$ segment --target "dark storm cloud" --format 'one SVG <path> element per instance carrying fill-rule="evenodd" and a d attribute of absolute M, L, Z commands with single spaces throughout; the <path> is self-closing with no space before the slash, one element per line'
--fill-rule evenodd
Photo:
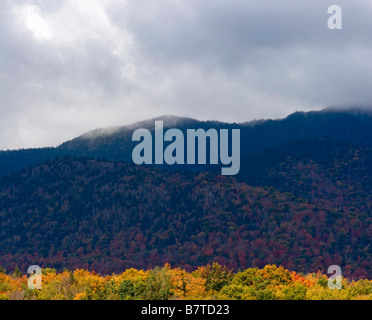
<path fill-rule="evenodd" d="M 319 109 L 328 106 L 371 105 L 372 95 L 370 88 L 372 81 L 372 1 L 280 0 L 225 1 L 219 0 L 165 0 L 119 1 L 111 0 L 6 1 L 1 4 L 0 17 L 0 148 L 57 144 L 87 130 L 103 126 L 124 124 L 163 114 L 172 114 L 227 121 L 244 121 L 256 118 L 280 117 L 297 110 Z M 328 5 L 339 4 L 343 10 L 343 30 L 331 30 L 327 29 Z"/>

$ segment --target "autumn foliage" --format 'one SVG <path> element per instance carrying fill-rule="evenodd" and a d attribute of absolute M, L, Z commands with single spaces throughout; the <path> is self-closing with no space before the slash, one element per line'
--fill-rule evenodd
<path fill-rule="evenodd" d="M 71 271 L 66 270 L 60 273 L 53 269 L 42 269 L 42 289 L 29 289 L 27 284 L 28 280 L 27 275 L 23 275 L 18 271 L 12 274 L 0 273 L 0 300 L 167 300 L 171 299 L 188 300 L 204 299 L 229 300 L 372 300 L 372 281 L 366 280 L 353 281 L 342 278 L 342 289 L 328 289 L 328 277 L 320 273 L 302 274 L 287 270 L 281 266 L 267 265 L 263 269 L 251 268 L 234 273 L 224 266 L 214 263 L 212 265 L 202 266 L 191 272 L 185 270 L 179 267 L 173 268 L 168 264 L 148 270 L 128 269 L 119 274 L 103 275 L 82 269 Z"/>

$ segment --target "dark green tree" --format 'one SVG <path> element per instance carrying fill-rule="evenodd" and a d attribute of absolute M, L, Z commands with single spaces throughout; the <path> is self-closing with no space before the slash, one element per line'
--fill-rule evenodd
<path fill-rule="evenodd" d="M 230 270 L 225 266 L 223 266 L 217 263 L 213 263 L 212 265 L 208 265 L 207 267 L 203 267 L 198 270 L 197 272 L 199 272 L 201 277 L 205 279 L 206 279 L 206 289 L 208 290 L 219 291 L 225 286 L 231 283 L 233 277 L 232 270 Z"/>
<path fill-rule="evenodd" d="M 118 292 L 120 299 L 125 300 L 132 299 L 134 298 L 136 294 L 133 282 L 129 280 L 123 280 L 120 284 L 118 288 Z"/>
<path fill-rule="evenodd" d="M 13 275 L 16 277 L 22 277 L 23 275 L 23 274 L 19 268 L 17 264 L 15 267 L 15 269 Z"/>

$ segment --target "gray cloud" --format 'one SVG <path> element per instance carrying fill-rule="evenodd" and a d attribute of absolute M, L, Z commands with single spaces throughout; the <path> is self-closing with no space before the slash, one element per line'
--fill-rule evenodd
<path fill-rule="evenodd" d="M 372 1 L 336 1 L 343 8 L 343 30 L 330 31 L 327 27 L 327 8 L 334 2 L 323 0 L 254 0 L 250 1 L 196 0 L 169 0 L 117 1 L 113 0 L 17 1 L 5 0 L 0 11 L 0 149 L 56 145 L 85 131 L 99 127 L 120 125 L 164 114 L 173 114 L 205 119 L 240 122 L 258 118 L 278 118 L 297 110 L 319 109 L 331 105 L 372 105 L 372 92 L 369 87 L 372 82 Z"/>
<path fill-rule="evenodd" d="M 353 43 L 372 44 L 370 31 L 372 26 L 371 13 L 371 4 L 360 1 L 361 6 L 353 2 L 343 0 L 338 2 L 344 10 L 344 31 L 336 33 L 328 30 L 326 23 L 328 18 L 327 9 L 333 1 L 316 0 L 312 1 L 302 1 L 290 0 L 282 1 L 262 0 L 238 1 L 208 0 L 204 1 L 192 0 L 187 1 L 187 5 L 179 5 L 179 2 L 145 0 L 139 5 L 130 6 L 121 12 L 115 12 L 112 20 L 120 25 L 124 22 L 135 36 L 142 51 L 157 62 L 168 63 L 176 63 L 188 61 L 200 61 L 204 63 L 208 60 L 216 63 L 221 67 L 230 67 L 235 64 L 239 66 L 243 63 L 253 62 L 256 53 L 263 49 L 270 49 L 274 51 L 297 47 L 326 49 L 339 53 L 341 49 Z M 152 9 L 152 14 L 143 16 L 139 12 Z M 124 12 L 126 19 L 122 19 Z"/>

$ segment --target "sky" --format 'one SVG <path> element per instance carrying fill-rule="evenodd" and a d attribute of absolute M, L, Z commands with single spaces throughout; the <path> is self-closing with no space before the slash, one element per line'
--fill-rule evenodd
<path fill-rule="evenodd" d="M 56 146 L 87 131 L 103 127 L 124 125 L 163 115 L 179 115 L 204 120 L 216 120 L 228 122 L 243 122 L 256 119 L 281 118 L 295 111 L 319 110 L 331 106 L 372 106 L 372 0 L 155 0 L 44 0 L 26 1 L 2 0 L 0 10 L 0 150 L 35 147 Z M 342 10 L 342 30 L 329 30 L 327 23 L 329 17 L 328 6 L 338 4 Z"/>

